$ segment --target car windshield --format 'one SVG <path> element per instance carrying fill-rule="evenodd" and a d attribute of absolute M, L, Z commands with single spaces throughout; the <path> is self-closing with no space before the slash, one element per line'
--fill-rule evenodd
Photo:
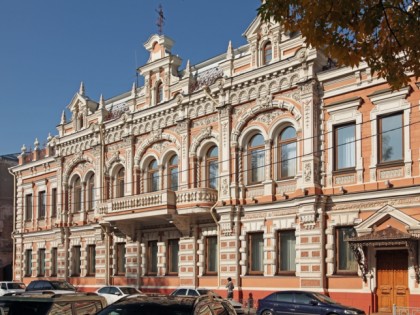
<path fill-rule="evenodd" d="M 148 303 L 140 302 L 135 304 L 115 305 L 111 305 L 106 308 L 98 313 L 96 315 L 129 315 L 133 314 L 152 315 L 188 315 L 192 314 L 192 310 L 190 306 L 174 304 L 170 305 L 163 305 L 155 303 Z"/>
<path fill-rule="evenodd" d="M 26 302 L 18 301 L 14 301 L 12 302 L 1 302 L 0 305 L 1 314 L 14 315 L 30 314 L 33 315 L 45 315 L 51 307 L 52 303 L 50 302 L 32 302 L 24 301 Z"/>
<path fill-rule="evenodd" d="M 314 296 L 320 301 L 324 303 L 331 304 L 338 304 L 337 302 L 333 300 L 329 297 L 322 294 L 317 293 L 313 293 Z"/>
<path fill-rule="evenodd" d="M 136 294 L 140 293 L 137 289 L 130 287 L 120 287 L 120 288 L 124 295 L 125 294 Z"/>
<path fill-rule="evenodd" d="M 51 281 L 51 283 L 54 289 L 57 290 L 63 290 L 74 291 L 77 289 L 67 282 L 59 281 Z"/>
<path fill-rule="evenodd" d="M 9 289 L 25 289 L 25 285 L 22 283 L 9 283 L 7 284 L 8 288 Z"/>

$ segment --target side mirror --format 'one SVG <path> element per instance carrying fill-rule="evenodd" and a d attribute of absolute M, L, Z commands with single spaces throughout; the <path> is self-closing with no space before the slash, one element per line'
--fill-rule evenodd
<path fill-rule="evenodd" d="M 318 301 L 314 300 L 311 300 L 310 303 L 310 305 L 317 306 L 318 305 Z"/>
<path fill-rule="evenodd" d="M 121 292 L 117 291 L 114 293 L 114 294 L 118 296 L 122 295 Z"/>

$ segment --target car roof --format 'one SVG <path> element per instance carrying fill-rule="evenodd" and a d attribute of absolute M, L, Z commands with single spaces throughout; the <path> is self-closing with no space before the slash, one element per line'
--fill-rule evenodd
<path fill-rule="evenodd" d="M 11 301 L 23 301 L 42 302 L 46 302 L 69 301 L 82 301 L 95 299 L 96 300 L 100 300 L 106 303 L 106 299 L 104 297 L 100 296 L 95 293 L 79 293 L 61 294 L 57 294 L 53 292 L 49 291 L 43 291 L 43 292 L 35 294 L 19 293 L 10 295 L 0 296 L 0 302 Z"/>
<path fill-rule="evenodd" d="M 117 304 L 125 304 L 148 303 L 158 303 L 166 305 L 182 305 L 189 306 L 192 308 L 195 302 L 199 297 L 194 297 L 168 296 L 164 295 L 158 296 L 148 296 L 146 295 L 142 296 L 138 295 L 140 296 L 136 296 L 118 301 Z"/>

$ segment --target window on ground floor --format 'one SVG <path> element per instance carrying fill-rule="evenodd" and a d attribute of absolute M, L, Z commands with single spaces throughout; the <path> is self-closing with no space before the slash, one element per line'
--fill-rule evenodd
<path fill-rule="evenodd" d="M 279 231 L 277 234 L 277 244 L 278 266 L 278 274 L 294 274 L 296 269 L 296 241 L 295 230 L 289 230 L 285 231 Z"/>
<path fill-rule="evenodd" d="M 125 260 L 126 250 L 125 243 L 117 243 L 116 246 L 116 274 L 119 275 L 124 275 L 126 272 L 126 258 Z"/>
<path fill-rule="evenodd" d="M 179 258 L 179 239 L 172 239 L 168 240 L 168 258 L 167 256 L 168 264 L 168 273 L 174 275 L 178 274 Z"/>
<path fill-rule="evenodd" d="M 148 244 L 148 251 L 147 262 L 148 260 L 147 268 L 148 274 L 155 275 L 157 274 L 158 254 L 158 248 L 157 241 L 149 241 Z"/>
<path fill-rule="evenodd" d="M 41 277 L 45 276 L 45 249 L 39 249 L 38 252 L 38 276 Z"/>
<path fill-rule="evenodd" d="M 263 235 L 262 231 L 257 233 L 249 233 L 248 236 L 248 273 L 253 274 L 262 275 L 264 270 L 263 267 L 264 252 L 263 250 L 264 244 Z"/>
<path fill-rule="evenodd" d="M 88 245 L 87 250 L 87 275 L 90 276 L 94 276 L 96 272 L 96 246 L 94 245 Z"/>
<path fill-rule="evenodd" d="M 58 264 L 58 255 L 57 248 L 55 247 L 51 249 L 51 276 L 57 276 Z"/>
<path fill-rule="evenodd" d="M 357 262 L 348 242 L 347 239 L 355 236 L 355 231 L 353 227 L 337 227 L 336 230 L 336 273 L 357 273 Z"/>
<path fill-rule="evenodd" d="M 33 250 L 29 249 L 25 251 L 25 276 L 27 277 L 31 277 L 32 275 L 32 251 Z"/>
<path fill-rule="evenodd" d="M 71 260 L 72 262 L 72 267 L 71 265 L 72 270 L 71 275 L 74 276 L 80 276 L 81 272 L 81 247 L 79 246 L 74 246 L 73 245 L 71 254 L 72 254 Z"/>
<path fill-rule="evenodd" d="M 216 274 L 218 270 L 218 264 L 217 260 L 218 256 L 218 243 L 217 236 L 208 236 L 205 243 L 206 249 L 205 254 L 206 252 L 206 266 L 205 273 L 208 274 Z"/>

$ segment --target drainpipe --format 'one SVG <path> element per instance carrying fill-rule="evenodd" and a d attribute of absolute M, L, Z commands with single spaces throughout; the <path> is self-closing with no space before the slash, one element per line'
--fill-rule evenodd
<path fill-rule="evenodd" d="M 328 287 L 328 281 L 326 273 L 327 272 L 326 263 L 326 237 L 327 237 L 325 232 L 326 226 L 326 222 L 325 205 L 323 201 L 323 199 L 321 199 L 321 216 L 320 214 L 321 220 L 321 232 L 322 230 L 321 237 L 321 286 L 324 292 L 322 292 L 328 296 L 329 296 Z"/>
<path fill-rule="evenodd" d="M 217 284 L 219 289 L 221 285 L 221 278 L 220 255 L 220 246 L 221 242 L 220 231 L 220 225 L 217 219 L 215 212 L 215 210 L 217 203 L 216 203 L 211 207 L 210 212 L 210 213 L 217 227 L 217 238 L 218 242 L 217 251 L 217 263 L 218 273 L 217 271 L 218 279 Z"/>

